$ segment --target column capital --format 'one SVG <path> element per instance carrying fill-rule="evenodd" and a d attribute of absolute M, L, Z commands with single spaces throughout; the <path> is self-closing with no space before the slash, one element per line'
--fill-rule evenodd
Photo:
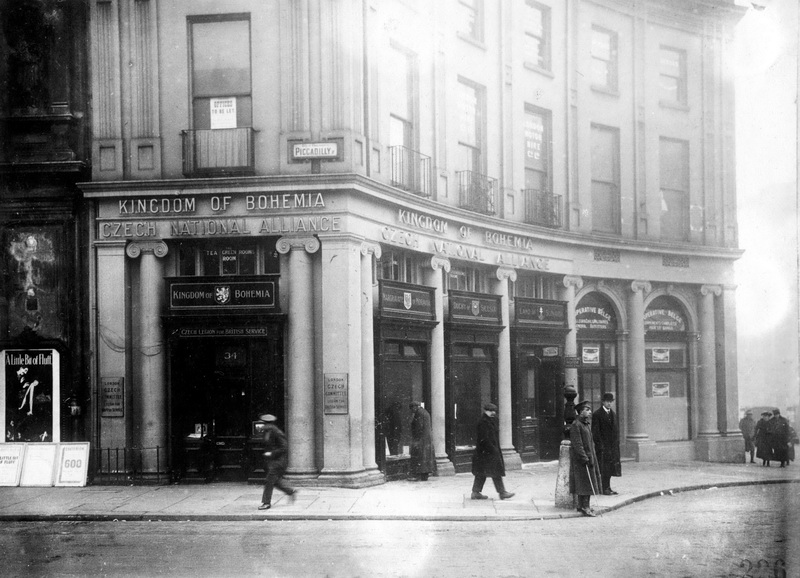
<path fill-rule="evenodd" d="M 574 275 L 565 275 L 562 282 L 563 282 L 564 287 L 568 288 L 571 287 L 575 287 L 576 290 L 580 290 L 584 284 L 582 277 Z"/>
<path fill-rule="evenodd" d="M 516 282 L 517 278 L 517 273 L 515 269 L 507 267 L 498 267 L 496 271 L 496 276 L 499 281 L 502 281 L 510 279 L 512 282 Z"/>
<path fill-rule="evenodd" d="M 277 240 L 276 249 L 280 254 L 286 254 L 293 250 L 298 250 L 303 249 L 309 253 L 314 253 L 320 249 L 320 241 L 315 237 L 295 237 L 285 236 Z"/>
<path fill-rule="evenodd" d="M 651 283 L 648 281 L 635 280 L 631 282 L 630 288 L 633 293 L 639 292 L 648 293 L 652 290 Z"/>
<path fill-rule="evenodd" d="M 432 256 L 430 261 L 430 265 L 433 270 L 437 270 L 441 269 L 448 273 L 451 269 L 451 264 L 449 259 L 442 257 Z"/>
<path fill-rule="evenodd" d="M 711 294 L 718 297 L 722 294 L 722 287 L 719 285 L 702 285 L 700 288 L 700 292 L 703 296 L 707 296 Z"/>
<path fill-rule="evenodd" d="M 138 258 L 143 253 L 152 253 L 157 257 L 162 258 L 166 256 L 168 252 L 168 246 L 163 240 L 152 240 L 150 241 L 136 241 L 128 243 L 125 250 L 127 256 L 133 259 Z"/>
<path fill-rule="evenodd" d="M 381 246 L 377 243 L 367 242 L 369 241 L 365 241 L 361 243 L 361 255 L 366 256 L 373 254 L 376 259 L 380 259 L 382 254 Z"/>

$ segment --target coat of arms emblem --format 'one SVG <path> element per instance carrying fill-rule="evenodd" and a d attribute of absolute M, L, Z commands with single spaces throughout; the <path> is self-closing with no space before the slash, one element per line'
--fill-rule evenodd
<path fill-rule="evenodd" d="M 214 298 L 216 303 L 220 305 L 227 304 L 230 300 L 230 286 L 215 286 Z"/>
<path fill-rule="evenodd" d="M 403 295 L 403 304 L 406 310 L 410 310 L 412 306 L 412 296 L 410 292 L 404 292 Z"/>
<path fill-rule="evenodd" d="M 480 313 L 480 301 L 476 300 L 472 300 L 471 303 L 471 311 L 473 315 L 474 316 L 478 316 Z"/>
<path fill-rule="evenodd" d="M 538 318 L 540 321 L 544 319 L 544 316 L 543 307 L 539 307 L 538 312 Z"/>

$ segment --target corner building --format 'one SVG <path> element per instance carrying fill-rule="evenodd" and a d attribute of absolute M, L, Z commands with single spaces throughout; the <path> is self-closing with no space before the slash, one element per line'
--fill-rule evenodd
<path fill-rule="evenodd" d="M 734 169 L 733 83 L 728 61 L 733 26 L 742 14 L 731 0 L 676 1 L 322 0 L 218 1 L 98 0 L 92 2 L 93 181 L 80 186 L 93 208 L 91 267 L 93 378 L 92 439 L 96 447 L 139 450 L 144 471 L 168 471 L 179 480 L 256 479 L 260 468 L 253 423 L 261 412 L 276 413 L 290 440 L 289 474 L 300 483 L 359 487 L 406 475 L 410 441 L 408 401 L 420 400 L 430 413 L 439 475 L 468 470 L 482 403 L 499 405 L 500 434 L 507 467 L 558 457 L 567 385 L 598 406 L 603 391 L 615 392 L 625 454 L 640 460 L 742 460 L 737 408 L 734 261 L 738 258 Z"/>

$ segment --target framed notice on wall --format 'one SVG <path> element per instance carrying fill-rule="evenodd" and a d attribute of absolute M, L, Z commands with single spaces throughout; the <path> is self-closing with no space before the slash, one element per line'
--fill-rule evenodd
<path fill-rule="evenodd" d="M 652 385 L 652 397 L 670 397 L 670 382 L 653 382 Z"/>
<path fill-rule="evenodd" d="M 22 466 L 25 448 L 25 444 L 12 444 L 0 444 L 0 486 L 15 486 L 19 485 Z"/>
<path fill-rule="evenodd" d="M 101 377 L 101 385 L 102 402 L 101 417 L 124 417 L 124 377 Z"/>
<path fill-rule="evenodd" d="M 237 104 L 235 96 L 226 98 L 210 98 L 210 127 L 212 130 L 219 129 L 237 128 Z"/>
<path fill-rule="evenodd" d="M 344 373 L 340 374 L 326 374 L 324 376 L 324 414 L 348 414 L 348 374 Z"/>
<path fill-rule="evenodd" d="M 53 480 L 58 444 L 54 443 L 31 443 L 26 446 L 25 454 L 20 481 L 20 486 L 44 486 L 48 487 L 53 485 Z"/>
<path fill-rule="evenodd" d="M 59 444 L 56 466 L 55 486 L 85 486 L 87 477 L 89 454 L 89 442 L 79 442 L 77 443 L 65 443 Z"/>

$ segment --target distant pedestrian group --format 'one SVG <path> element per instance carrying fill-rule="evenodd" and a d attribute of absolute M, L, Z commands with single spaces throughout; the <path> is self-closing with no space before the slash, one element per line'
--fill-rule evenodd
<path fill-rule="evenodd" d="M 781 415 L 780 410 L 776 408 L 772 411 L 762 411 L 760 419 L 752 429 L 752 435 L 748 435 L 750 431 L 747 421 L 749 411 L 740 423 L 740 428 L 745 439 L 745 450 L 750 452 L 752 464 L 752 446 L 755 445 L 755 456 L 762 461 L 762 466 L 769 467 L 772 461 L 779 462 L 781 467 L 786 467 L 794 458 L 794 441 L 795 433 L 788 420 Z"/>

